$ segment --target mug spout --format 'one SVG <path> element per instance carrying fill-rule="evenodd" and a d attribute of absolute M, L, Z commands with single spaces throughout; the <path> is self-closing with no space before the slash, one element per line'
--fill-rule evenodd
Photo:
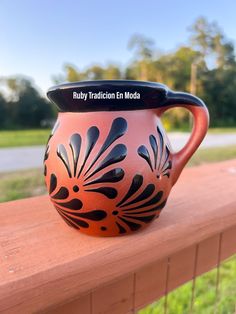
<path fill-rule="evenodd" d="M 201 107 L 205 107 L 205 105 L 203 101 L 199 98 L 191 94 L 182 92 L 174 92 L 170 90 L 169 90 L 166 96 L 166 101 L 162 104 L 165 106 L 170 106 L 179 104 L 180 105 L 191 105 Z"/>

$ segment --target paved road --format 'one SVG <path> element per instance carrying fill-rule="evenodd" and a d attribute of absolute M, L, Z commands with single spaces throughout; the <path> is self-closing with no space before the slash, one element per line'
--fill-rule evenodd
<path fill-rule="evenodd" d="M 43 158 L 45 147 L 43 146 L 35 146 L 31 147 L 26 147 L 8 148 L 0 149 L 0 172 L 7 172 L 17 170 L 34 168 L 42 166 Z M 220 134 L 222 135 L 211 134 L 207 135 L 201 146 L 204 148 L 208 147 L 212 147 L 232 145 L 236 144 L 236 133 L 232 134 Z M 171 142 L 174 149 L 177 150 L 184 146 L 190 135 L 186 133 L 171 133 L 169 136 Z"/>
<path fill-rule="evenodd" d="M 7 172 L 17 170 L 27 169 L 34 168 L 38 168 L 42 166 L 45 147 L 43 146 L 32 146 L 30 147 L 22 147 L 6 148 L 0 149 L 0 172 Z"/>
<path fill-rule="evenodd" d="M 219 147 L 231 145 L 236 145 L 236 133 L 229 133 L 225 134 L 208 134 L 205 138 L 200 147 L 203 148 L 215 147 Z M 177 133 L 171 133 L 169 136 L 173 149 L 178 150 L 182 148 L 187 141 L 189 137 L 189 133 L 179 133 L 175 132 Z"/>

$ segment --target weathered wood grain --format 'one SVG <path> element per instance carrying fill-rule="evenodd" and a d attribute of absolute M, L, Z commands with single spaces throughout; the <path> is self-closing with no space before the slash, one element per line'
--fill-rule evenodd
<path fill-rule="evenodd" d="M 227 258 L 236 253 L 236 225 L 226 230 L 222 233 L 221 249 L 221 253 L 220 257 L 222 261 L 223 260 Z M 235 206 L 235 210 L 236 212 L 236 208 Z"/>
<path fill-rule="evenodd" d="M 45 311 L 41 312 L 43 314 L 43 313 L 58 314 L 80 314 L 78 313 L 85 314 L 92 314 L 91 297 L 91 292 L 90 294 L 82 296 L 79 298 L 71 302 L 63 304 L 64 305 L 59 305 L 54 308 L 50 308 Z"/>
<path fill-rule="evenodd" d="M 196 254 L 196 246 L 191 246 L 178 252 L 174 254 L 170 257 L 170 263 L 168 280 L 167 289 L 168 292 L 173 290 L 182 284 L 194 278 L 194 269 Z"/>
<path fill-rule="evenodd" d="M 196 272 L 196 276 L 198 276 L 208 271 L 217 266 L 219 254 L 220 254 L 220 234 L 211 237 L 201 242 L 198 247 L 197 257 Z"/>
<path fill-rule="evenodd" d="M 43 311 L 77 300 L 80 296 L 92 292 L 99 296 L 99 289 L 135 272 L 139 281 L 141 277 L 141 269 L 169 257 L 173 259 L 174 254 L 198 244 L 222 233 L 222 258 L 227 257 L 235 252 L 236 200 L 236 176 L 231 167 L 236 167 L 236 159 L 226 162 L 185 169 L 179 181 L 173 189 L 167 205 L 158 219 L 144 231 L 131 236 L 126 236 L 118 238 L 96 238 L 87 236 L 69 228 L 61 219 L 51 205 L 47 196 L 33 198 L 1 204 L 0 209 L 0 311 L 7 313 L 30 313 Z M 139 288 L 134 286 L 135 301 L 138 305 Z M 177 268 L 176 273 L 182 274 L 181 268 Z M 211 265 L 213 263 L 205 260 L 205 264 Z M 150 282 L 150 290 L 154 284 Z M 173 282 L 170 287 L 177 286 Z M 148 288 L 144 288 L 146 296 Z M 202 271 L 207 270 L 201 265 Z"/>
<path fill-rule="evenodd" d="M 135 296 L 135 308 L 138 309 L 143 307 L 147 304 L 151 303 L 159 298 L 165 294 L 166 290 L 167 273 L 167 269 L 168 259 L 166 258 L 150 264 L 143 268 L 137 271 L 136 275 Z"/>

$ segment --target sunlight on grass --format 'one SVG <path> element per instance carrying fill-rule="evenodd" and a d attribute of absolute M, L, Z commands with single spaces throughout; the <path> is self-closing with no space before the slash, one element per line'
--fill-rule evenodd
<path fill-rule="evenodd" d="M 236 158 L 236 145 L 231 145 L 233 146 L 218 147 L 210 148 L 206 148 L 198 150 L 189 161 L 188 166 L 195 166 L 206 163 L 210 163 L 222 161 Z"/>
<path fill-rule="evenodd" d="M 31 130 L 24 130 L 0 131 L 0 148 L 7 147 L 27 146 L 40 145 L 46 145 L 46 143 L 50 133 L 50 129 L 33 129 Z"/>
<path fill-rule="evenodd" d="M 196 314 L 204 313 L 209 314 L 214 313 L 214 309 L 216 301 L 217 301 L 216 294 L 217 272 L 217 271 L 218 270 L 214 269 L 196 278 L 195 287 L 194 303 L 193 308 L 194 309 L 193 313 Z"/>
<path fill-rule="evenodd" d="M 220 269 L 220 283 L 219 296 L 218 309 L 218 313 L 222 314 L 235 313 L 236 311 L 236 255 L 234 255 L 227 260 L 223 263 L 221 268 Z"/>
<path fill-rule="evenodd" d="M 18 130 L 0 131 L 0 148 L 7 147 L 27 146 L 40 145 L 44 145 L 47 141 L 50 131 L 49 129 L 30 129 L 28 130 Z M 210 129 L 209 129 L 208 133 L 213 134 L 219 134 L 236 133 L 236 128 L 212 128 Z M 178 128 L 177 132 L 181 132 L 188 131 L 190 130 L 179 130 Z"/>
<path fill-rule="evenodd" d="M 190 309 L 191 302 L 192 282 L 188 282 L 177 289 L 169 293 L 167 299 L 167 314 L 188 314 Z M 164 314 L 165 302 L 165 297 L 162 297 L 159 301 L 155 302 L 154 303 L 139 311 L 138 314 Z"/>
<path fill-rule="evenodd" d="M 236 254 L 222 263 L 220 267 L 220 278 L 218 299 L 216 292 L 217 272 L 216 268 L 196 278 L 195 283 L 195 287 L 193 309 L 193 314 L 211 314 L 216 312 L 218 314 L 231 314 L 235 313 L 236 299 Z M 167 299 L 167 314 L 187 314 L 190 312 L 192 292 L 192 280 L 169 293 Z M 163 297 L 158 301 L 153 303 L 138 312 L 138 314 L 164 314 L 165 301 L 165 297 Z"/>
<path fill-rule="evenodd" d="M 208 133 L 213 134 L 221 134 L 232 133 L 236 133 L 236 127 L 228 127 L 230 128 L 225 127 L 223 128 L 210 128 L 208 131 Z"/>
<path fill-rule="evenodd" d="M 40 195 L 46 192 L 44 182 L 43 171 L 40 169 L 34 169 L 32 170 L 22 171 L 7 173 L 0 174 L 0 202 L 4 202 L 28 197 L 33 196 Z"/>

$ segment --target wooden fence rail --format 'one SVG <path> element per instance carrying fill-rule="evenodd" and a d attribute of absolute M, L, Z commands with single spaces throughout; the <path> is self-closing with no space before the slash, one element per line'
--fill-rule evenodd
<path fill-rule="evenodd" d="M 203 273 L 217 266 L 220 262 L 236 252 L 236 159 L 225 162 L 186 169 L 172 192 L 167 205 L 160 217 L 145 230 L 134 235 L 114 238 L 101 238 L 89 237 L 69 228 L 61 219 L 52 207 L 47 196 L 38 197 L 0 204 L 0 313 L 38 313 L 125 314 L 134 313 L 139 309 L 166 294 L 177 287 Z"/>

